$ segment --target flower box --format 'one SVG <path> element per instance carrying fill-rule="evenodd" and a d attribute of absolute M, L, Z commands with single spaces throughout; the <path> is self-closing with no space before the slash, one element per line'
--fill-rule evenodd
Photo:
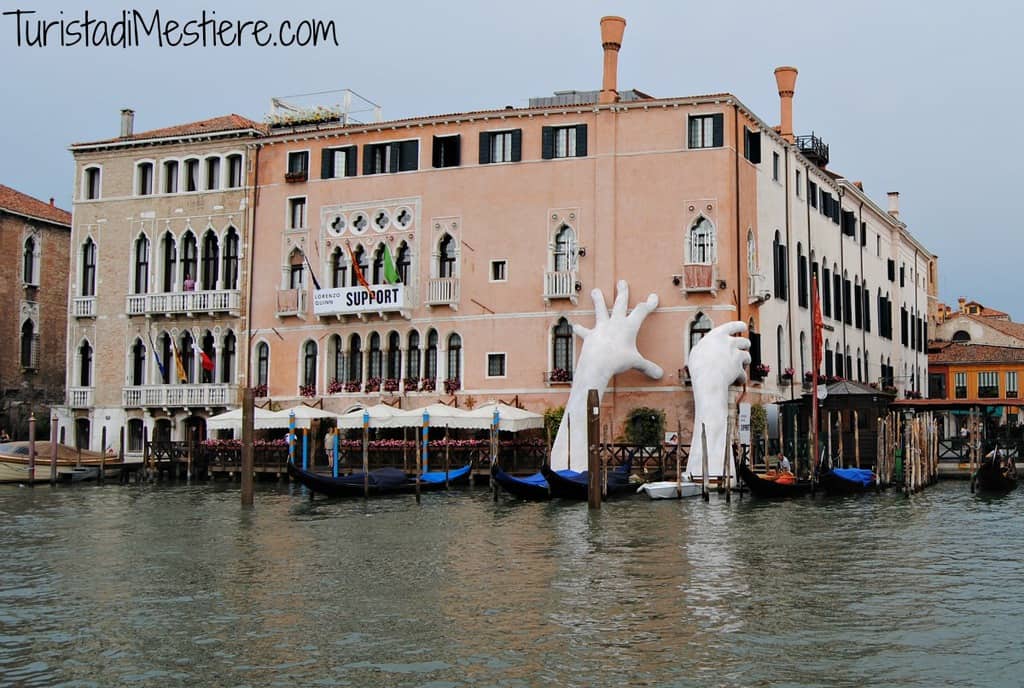
<path fill-rule="evenodd" d="M 306 397 L 311 397 L 316 396 L 317 392 L 315 383 L 311 385 L 304 385 L 300 386 L 299 392 L 301 396 Z"/>
<path fill-rule="evenodd" d="M 365 389 L 365 393 L 374 393 L 380 391 L 381 382 L 380 378 L 376 377 L 371 377 L 366 380 Z"/>
<path fill-rule="evenodd" d="M 461 388 L 461 384 L 459 379 L 454 378 L 450 378 L 445 380 L 444 385 L 445 393 L 450 395 L 453 394 Z"/>
<path fill-rule="evenodd" d="M 345 387 L 343 383 L 335 378 L 328 383 L 327 394 L 334 394 L 339 393 L 343 391 Z"/>
<path fill-rule="evenodd" d="M 566 384 L 572 382 L 572 372 L 564 368 L 556 368 L 548 373 L 548 382 L 556 384 Z"/>
<path fill-rule="evenodd" d="M 345 383 L 344 384 L 344 391 L 348 393 L 356 393 L 360 391 L 361 387 L 361 383 L 358 381 L 350 381 Z"/>
<path fill-rule="evenodd" d="M 384 391 L 389 392 L 397 392 L 399 389 L 400 381 L 396 378 L 388 378 L 384 380 L 383 385 Z"/>
<path fill-rule="evenodd" d="M 265 398 L 268 394 L 268 384 L 261 384 L 253 388 L 253 392 L 255 397 L 260 398 Z"/>
<path fill-rule="evenodd" d="M 431 392 L 435 391 L 436 383 L 436 378 L 422 378 L 420 381 L 420 390 L 426 392 Z"/>

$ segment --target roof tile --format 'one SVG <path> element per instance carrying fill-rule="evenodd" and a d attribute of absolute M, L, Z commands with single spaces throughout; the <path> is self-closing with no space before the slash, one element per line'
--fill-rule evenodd
<path fill-rule="evenodd" d="M 61 209 L 9 187 L 0 184 L 0 210 L 6 210 L 15 213 L 45 220 L 70 227 L 72 218 L 71 213 Z"/>

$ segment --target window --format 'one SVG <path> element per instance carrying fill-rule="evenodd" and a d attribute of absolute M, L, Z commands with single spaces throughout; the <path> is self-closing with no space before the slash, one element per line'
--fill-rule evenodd
<path fill-rule="evenodd" d="M 160 355 L 160 362 L 158 366 L 160 374 L 160 379 L 162 384 L 170 384 L 171 370 L 174 364 L 172 345 L 170 336 L 165 332 L 159 339 Z"/>
<path fill-rule="evenodd" d="M 185 177 L 184 184 L 186 192 L 194 192 L 199 190 L 199 159 L 187 159 L 184 163 L 184 175 Z"/>
<path fill-rule="evenodd" d="M 901 264 L 899 271 L 899 278 L 900 286 L 902 289 L 905 285 L 905 274 L 906 272 L 905 265 Z"/>
<path fill-rule="evenodd" d="M 166 233 L 162 241 L 163 285 L 163 292 L 170 292 L 174 290 L 175 282 L 175 274 L 177 263 L 177 255 L 175 239 L 172 234 Z"/>
<path fill-rule="evenodd" d="M 401 356 L 400 339 L 397 332 L 391 332 L 388 337 L 388 342 L 386 366 L 386 378 L 397 380 L 401 375 Z"/>
<path fill-rule="evenodd" d="M 781 241 L 781 235 L 779 231 L 776 231 L 773 243 L 774 273 L 774 296 L 779 299 L 786 300 L 788 295 L 788 252 L 786 246 Z"/>
<path fill-rule="evenodd" d="M 182 286 L 185 290 L 189 290 L 189 283 L 192 282 L 192 287 L 194 290 L 194 279 L 197 274 L 198 252 L 197 240 L 193 233 L 189 230 L 182 239 L 182 247 L 181 264 L 184 277 L 184 281 Z"/>
<path fill-rule="evenodd" d="M 578 157 L 587 157 L 587 125 L 582 124 L 573 126 L 549 127 L 542 127 L 542 159 L 552 159 Z"/>
<path fill-rule="evenodd" d="M 573 330 L 566 318 L 560 318 L 552 332 L 552 353 L 553 377 L 557 376 L 566 378 L 552 381 L 571 381 L 574 366 L 573 337 Z"/>
<path fill-rule="evenodd" d="M 227 167 L 228 175 L 227 184 L 228 188 L 237 188 L 242 186 L 243 182 L 243 174 L 242 155 L 238 154 L 232 154 L 227 157 Z"/>
<path fill-rule="evenodd" d="M 857 222 L 855 212 L 848 210 L 841 210 L 841 230 L 844 235 L 852 237 L 856 237 L 857 229 Z"/>
<path fill-rule="evenodd" d="M 798 262 L 797 266 L 798 272 L 798 306 L 807 308 L 809 304 L 809 293 L 807 269 L 807 259 L 802 252 L 802 244 L 798 242 L 797 248 L 798 250 Z"/>
<path fill-rule="evenodd" d="M 715 260 L 715 238 L 714 229 L 709 220 L 701 216 L 690 229 L 688 246 L 689 264 L 713 264 Z"/>
<path fill-rule="evenodd" d="M 334 288 L 340 288 L 346 286 L 347 262 L 345 254 L 339 246 L 331 255 L 331 286 Z"/>
<path fill-rule="evenodd" d="M 955 343 L 964 343 L 968 342 L 972 339 L 970 335 L 967 331 L 961 330 L 957 330 L 952 336 L 951 341 Z"/>
<path fill-rule="evenodd" d="M 256 372 L 256 385 L 259 387 L 267 387 L 269 378 L 269 358 L 270 354 L 269 345 L 265 342 L 261 342 L 257 345 L 256 354 L 257 361 Z"/>
<path fill-rule="evenodd" d="M 576 269 L 576 261 L 577 253 L 575 232 L 569 225 L 562 225 L 557 232 L 555 236 L 553 258 L 553 268 L 555 272 L 561 272 L 572 271 Z"/>
<path fill-rule="evenodd" d="M 503 282 L 507 281 L 507 261 L 503 259 L 499 260 L 494 260 L 490 261 L 490 282 Z"/>
<path fill-rule="evenodd" d="M 101 168 L 97 167 L 90 167 L 85 169 L 84 174 L 82 195 L 85 200 L 94 200 L 100 198 L 101 188 Z"/>
<path fill-rule="evenodd" d="M 311 388 L 315 391 L 316 387 L 317 367 L 317 347 L 315 342 L 311 340 L 305 343 L 303 349 L 303 368 L 302 383 L 304 387 Z"/>
<path fill-rule="evenodd" d="M 87 238 L 82 248 L 82 273 L 81 296 L 95 296 L 96 272 L 96 245 L 91 238 Z"/>
<path fill-rule="evenodd" d="M 694 346 L 712 329 L 712 324 L 710 319 L 703 313 L 698 313 L 690 326 L 689 341 L 689 351 L 692 351 Z"/>
<path fill-rule="evenodd" d="M 851 292 L 851 281 L 846 277 L 844 272 L 844 278 L 842 282 L 843 288 L 842 297 L 843 307 L 843 322 L 848 325 L 852 325 Z"/>
<path fill-rule="evenodd" d="M 502 378 L 506 377 L 506 353 L 487 353 L 487 378 Z"/>
<path fill-rule="evenodd" d="M 688 126 L 688 148 L 693 149 L 723 147 L 724 118 L 723 114 L 711 114 L 709 115 L 690 115 Z"/>
<path fill-rule="evenodd" d="M 360 245 L 356 247 L 354 253 L 355 263 L 358 268 L 358 274 L 355 267 L 353 267 L 350 282 L 350 286 L 357 286 L 359 283 L 357 274 L 365 276 L 368 268 L 365 253 L 363 246 Z"/>
<path fill-rule="evenodd" d="M 321 154 L 321 178 L 326 179 L 357 176 L 357 147 L 353 145 L 334 148 L 324 148 Z"/>
<path fill-rule="evenodd" d="M 954 394 L 956 399 L 967 399 L 967 376 L 966 372 L 956 372 L 954 375 Z"/>
<path fill-rule="evenodd" d="M 410 331 L 408 338 L 408 342 L 406 362 L 406 378 L 410 386 L 419 381 L 420 373 L 420 338 L 418 332 Z"/>
<path fill-rule="evenodd" d="M 479 163 L 484 164 L 521 161 L 522 134 L 520 129 L 506 131 L 492 132 L 480 132 Z"/>
<path fill-rule="evenodd" d="M 887 270 L 888 278 L 890 282 L 895 282 L 895 261 L 892 259 L 887 259 Z"/>
<path fill-rule="evenodd" d="M 744 157 L 753 164 L 759 164 L 761 161 L 761 136 L 760 132 L 754 132 L 744 126 Z"/>
<path fill-rule="evenodd" d="M 293 258 L 293 262 L 290 266 L 289 275 L 289 289 L 300 289 L 304 288 L 304 264 L 301 262 L 295 262 L 295 258 Z M 297 259 L 301 261 L 301 255 Z"/>
<path fill-rule="evenodd" d="M 437 136 L 433 136 L 432 166 L 435 168 L 458 167 L 460 163 L 461 139 L 460 135 Z"/>
<path fill-rule="evenodd" d="M 220 157 L 208 157 L 205 161 L 205 190 L 216 190 L 220 188 Z"/>
<path fill-rule="evenodd" d="M 93 353 L 91 345 L 87 341 L 83 341 L 80 345 L 78 350 L 79 368 L 79 378 L 78 382 L 80 387 L 88 387 L 92 386 L 92 375 Z"/>
<path fill-rule="evenodd" d="M 168 160 L 163 163 L 163 192 L 167 194 L 177 193 L 178 189 L 179 164 L 177 160 Z"/>
<path fill-rule="evenodd" d="M 34 285 L 38 284 L 37 277 L 36 256 L 36 240 L 32 237 L 28 237 L 25 241 L 23 248 L 23 282 L 27 285 Z"/>
<path fill-rule="evenodd" d="M 439 242 L 438 277 L 443 278 L 451 278 L 456 277 L 456 241 L 452 236 L 446 233 Z"/>
<path fill-rule="evenodd" d="M 154 170 L 154 166 L 152 162 L 142 162 L 137 164 L 136 173 L 136 193 L 141 196 L 153 194 Z"/>
<path fill-rule="evenodd" d="M 37 347 L 38 337 L 35 331 L 34 323 L 31 319 L 27 319 L 23 324 L 21 329 L 20 352 L 20 363 L 22 368 L 27 369 L 35 369 L 37 364 Z"/>
<path fill-rule="evenodd" d="M 461 337 L 454 333 L 449 336 L 447 343 L 448 347 L 448 354 L 447 379 L 461 381 Z"/>
<path fill-rule="evenodd" d="M 1005 396 L 1008 398 L 1017 398 L 1018 394 L 1017 375 L 1017 371 L 1008 371 L 1006 374 L 1006 389 Z"/>
<path fill-rule="evenodd" d="M 385 263 L 384 254 L 385 256 L 385 243 L 380 243 L 374 253 L 372 268 L 372 284 L 382 284 L 386 283 L 384 271 Z"/>
<path fill-rule="evenodd" d="M 306 197 L 297 197 L 288 199 L 288 228 L 294 230 L 306 229 Z"/>
<path fill-rule="evenodd" d="M 145 235 L 141 235 L 136 239 L 135 246 L 135 257 L 134 274 L 133 293 L 138 294 L 144 294 L 148 292 L 149 263 L 149 257 L 150 243 L 148 239 Z"/>
<path fill-rule="evenodd" d="M 308 179 L 309 155 L 309 151 L 293 151 L 288 153 L 286 181 L 305 181 Z"/>
<path fill-rule="evenodd" d="M 239 288 L 237 283 L 239 271 L 239 236 L 233 227 L 229 227 L 225 236 L 224 242 L 223 261 L 223 289 L 233 290 Z"/>
<path fill-rule="evenodd" d="M 859 328 L 863 328 L 862 309 L 862 304 L 863 302 L 861 288 L 859 281 L 856 281 L 854 288 L 854 303 L 855 307 L 854 322 L 855 327 Z"/>
<path fill-rule="evenodd" d="M 772 169 L 773 181 L 779 181 L 780 169 L 780 157 L 777 152 L 773 152 L 772 156 Z"/>
<path fill-rule="evenodd" d="M 144 424 L 143 420 L 138 418 L 128 419 L 127 430 L 127 451 L 133 453 L 138 453 L 143 452 Z"/>
<path fill-rule="evenodd" d="M 361 343 L 361 337 L 357 334 L 353 334 L 349 340 L 348 361 L 345 382 L 362 382 L 362 377 L 363 365 Z"/>
<path fill-rule="evenodd" d="M 409 274 L 411 262 L 409 245 L 403 241 L 399 246 L 396 256 L 396 269 L 398 273 L 400 283 L 407 285 L 409 284 Z"/>
<path fill-rule="evenodd" d="M 998 377 L 998 372 L 978 372 L 978 398 L 998 398 L 999 394 Z"/>
<path fill-rule="evenodd" d="M 201 348 L 199 378 L 201 383 L 210 383 L 214 382 L 215 367 L 215 358 L 216 354 L 214 346 L 214 336 L 208 329 L 201 340 Z"/>
<path fill-rule="evenodd" d="M 418 169 L 418 152 L 419 142 L 415 140 L 386 143 L 365 144 L 363 156 L 363 174 L 367 175 L 408 171 L 414 171 Z"/>
<path fill-rule="evenodd" d="M 831 294 L 832 294 L 830 270 L 827 268 L 823 268 L 822 291 L 822 305 L 823 316 L 831 317 L 832 309 L 832 303 Z"/>
<path fill-rule="evenodd" d="M 382 367 L 383 361 L 380 335 L 374 331 L 369 338 L 369 367 L 368 374 L 369 378 L 375 378 L 380 379 L 382 376 Z"/>
<path fill-rule="evenodd" d="M 195 343 L 192 335 L 186 331 L 182 336 L 178 346 L 178 354 L 181 360 L 183 369 L 185 373 L 185 379 L 183 382 L 190 383 L 194 382 Z"/>
<path fill-rule="evenodd" d="M 795 183 L 794 187 L 795 191 L 795 195 L 799 198 L 801 197 L 802 175 L 802 172 L 799 170 L 795 170 Z"/>
<path fill-rule="evenodd" d="M 204 290 L 212 290 L 217 289 L 219 266 L 219 243 L 216 235 L 213 231 L 209 231 L 204 235 L 203 246 L 201 288 Z"/>

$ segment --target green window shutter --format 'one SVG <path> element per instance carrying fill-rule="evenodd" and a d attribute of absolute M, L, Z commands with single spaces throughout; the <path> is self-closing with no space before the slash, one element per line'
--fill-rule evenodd
<path fill-rule="evenodd" d="M 587 124 L 581 124 L 576 126 L 576 157 L 585 157 L 588 155 L 587 134 Z"/>
<path fill-rule="evenodd" d="M 365 144 L 363 148 L 363 175 L 369 175 L 373 174 L 373 155 L 375 147 L 383 144 Z"/>
<path fill-rule="evenodd" d="M 487 132 L 481 132 L 479 136 L 479 164 L 487 164 L 491 163 L 490 154 L 491 135 Z"/>
<path fill-rule="evenodd" d="M 512 132 L 512 137 L 511 158 L 512 162 L 517 162 L 521 161 L 522 155 L 522 129 L 517 129 Z"/>
<path fill-rule="evenodd" d="M 449 166 L 461 166 L 461 135 L 458 134 L 448 138 L 453 139 L 454 143 L 452 154 L 453 152 L 451 163 Z"/>
<path fill-rule="evenodd" d="M 722 147 L 724 144 L 724 116 L 722 113 L 712 114 L 713 130 L 713 147 Z"/>
<path fill-rule="evenodd" d="M 554 156 L 554 127 L 546 126 L 542 128 L 542 159 L 552 159 Z"/>
<path fill-rule="evenodd" d="M 419 142 L 415 140 L 410 141 L 404 141 L 397 144 L 399 150 L 398 171 L 413 171 L 418 169 L 418 150 Z"/>
<path fill-rule="evenodd" d="M 399 160 L 401 153 L 401 146 L 400 142 L 388 143 L 389 149 L 388 173 L 394 173 L 399 171 Z"/>
<path fill-rule="evenodd" d="M 432 142 L 432 168 L 439 168 L 443 165 L 442 146 L 442 138 L 435 135 Z"/>
<path fill-rule="evenodd" d="M 357 146 L 353 145 L 346 148 L 346 165 L 345 176 L 356 176 L 357 172 Z"/>
<path fill-rule="evenodd" d="M 334 176 L 333 165 L 333 159 L 334 149 L 328 148 L 322 149 L 321 170 L 321 179 L 329 179 Z"/>

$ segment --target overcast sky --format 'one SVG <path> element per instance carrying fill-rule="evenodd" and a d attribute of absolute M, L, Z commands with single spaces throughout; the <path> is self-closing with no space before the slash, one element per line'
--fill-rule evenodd
<path fill-rule="evenodd" d="M 17 47 L 14 17 L 0 16 L 0 61 L 4 65 L 2 123 L 6 141 L 0 160 L 0 183 L 69 208 L 73 175 L 69 143 L 117 136 L 121 107 L 136 109 L 136 132 L 235 112 L 261 121 L 273 96 L 349 88 L 382 105 L 385 119 L 527 104 L 528 98 L 564 89 L 599 89 L 602 65 L 598 19 L 608 13 L 628 19 L 619 66 L 619 89 L 637 88 L 660 98 L 729 91 L 771 124 L 778 122 L 778 98 L 772 70 L 781 64 L 799 67 L 793 117 L 796 133 L 817 133 L 830 145 L 830 168 L 852 180 L 862 180 L 869 195 L 884 209 L 887 191 L 901 192 L 901 219 L 940 260 L 940 298 L 950 303 L 965 295 L 1024 320 L 1016 278 L 1024 271 L 1024 235 L 1020 230 L 1020 164 L 1024 150 L 1021 124 L 1024 4 L 1006 1 L 829 3 L 781 0 L 772 3 L 578 0 L 522 0 L 505 4 L 463 0 L 440 2 L 349 2 L 334 0 L 282 3 L 181 0 L 163 5 L 140 1 L 133 4 L 27 1 L 0 9 L 35 9 L 38 18 L 70 20 L 88 10 L 94 17 L 116 20 L 124 6 L 184 22 L 212 9 L 218 19 L 294 21 L 310 18 L 335 21 L 339 47 L 157 48 Z"/>

